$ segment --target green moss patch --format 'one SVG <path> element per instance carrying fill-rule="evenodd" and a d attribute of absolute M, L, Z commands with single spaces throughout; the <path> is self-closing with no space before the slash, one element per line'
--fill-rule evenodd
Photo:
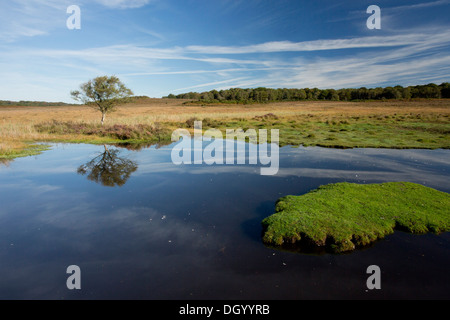
<path fill-rule="evenodd" d="M 4 162 L 5 163 L 6 163 L 16 158 L 31 156 L 38 155 L 44 151 L 49 150 L 51 146 L 40 144 L 36 144 L 28 143 L 27 147 L 23 149 L 14 150 L 10 152 L 6 153 L 0 153 L 0 163 Z"/>
<path fill-rule="evenodd" d="M 262 223 L 264 229 L 263 240 L 266 244 L 279 246 L 286 245 L 302 245 L 306 243 L 311 246 L 320 247 L 336 253 L 351 251 L 358 247 L 366 246 L 377 240 L 391 233 L 396 229 L 418 234 L 430 232 L 437 233 L 450 231 L 450 194 L 410 182 L 389 182 L 380 184 L 365 184 L 339 183 L 326 185 L 301 196 L 288 196 L 278 199 L 276 206 L 276 213 L 264 219 Z"/>

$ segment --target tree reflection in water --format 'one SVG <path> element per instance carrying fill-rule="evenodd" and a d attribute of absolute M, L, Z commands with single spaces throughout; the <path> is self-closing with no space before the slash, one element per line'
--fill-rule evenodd
<path fill-rule="evenodd" d="M 123 186 L 127 181 L 132 173 L 136 171 L 138 167 L 134 161 L 118 156 L 120 152 L 118 149 L 110 150 L 104 144 L 105 151 L 85 164 L 80 166 L 77 171 L 78 174 L 85 175 L 87 174 L 87 178 L 90 180 L 108 187 Z"/>
<path fill-rule="evenodd" d="M 9 165 L 13 160 L 14 159 L 10 159 L 0 158 L 0 166 L 3 165 L 7 167 L 9 167 Z"/>

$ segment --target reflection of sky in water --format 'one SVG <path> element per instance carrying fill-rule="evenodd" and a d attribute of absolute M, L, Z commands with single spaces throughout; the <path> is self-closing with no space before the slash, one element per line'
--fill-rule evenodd
<path fill-rule="evenodd" d="M 137 163 L 138 167 L 123 187 L 108 188 L 88 180 L 85 176 L 76 173 L 79 166 L 89 161 L 103 151 L 103 146 L 57 144 L 49 151 L 38 156 L 18 159 L 0 168 L 0 298 L 64 299 L 77 298 L 90 299 L 105 298 L 192 299 L 238 298 L 261 299 L 384 297 L 448 297 L 449 234 L 412 236 L 398 232 L 366 250 L 361 250 L 348 255 L 302 255 L 266 248 L 260 241 L 260 220 L 273 213 L 274 203 L 279 197 L 289 194 L 302 194 L 323 184 L 341 181 L 365 183 L 388 181 L 412 181 L 449 192 L 448 173 L 450 167 L 448 150 L 415 150 L 292 148 L 280 148 L 280 170 L 276 176 L 260 176 L 259 165 L 173 165 L 170 159 L 171 146 L 145 149 L 135 152 L 120 148 L 120 155 Z M 379 264 L 383 272 L 383 291 L 375 293 L 365 293 L 366 267 L 371 264 Z M 66 266 L 78 264 L 82 272 L 82 291 L 69 291 L 66 287 Z"/>

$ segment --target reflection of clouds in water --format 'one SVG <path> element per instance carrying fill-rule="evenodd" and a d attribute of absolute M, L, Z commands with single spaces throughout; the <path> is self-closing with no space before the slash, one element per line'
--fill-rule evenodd
<path fill-rule="evenodd" d="M 406 181 L 413 182 L 422 184 L 439 186 L 442 188 L 448 187 L 448 176 L 443 176 L 439 174 L 432 174 L 412 169 L 414 168 L 403 168 L 403 172 L 379 171 L 340 170 L 315 169 L 305 168 L 303 169 L 295 168 L 289 169 L 282 169 L 277 176 L 281 177 L 294 176 L 314 178 L 325 178 L 343 180 L 356 180 L 359 182 L 369 182 Z"/>
<path fill-rule="evenodd" d="M 34 182 L 30 180 L 25 179 L 21 181 L 16 180 L 15 182 L 9 183 L 4 183 L 0 184 L 0 191 L 3 190 L 19 189 L 24 191 L 25 190 L 31 191 L 30 196 L 36 197 L 48 192 L 50 192 L 62 189 L 64 187 L 60 186 L 46 184 L 40 185 L 42 184 L 37 184 Z"/>
<path fill-rule="evenodd" d="M 300 147 L 296 148 L 288 146 L 279 149 L 280 155 L 280 168 L 277 174 L 268 178 L 282 178 L 292 176 L 314 178 L 325 178 L 347 180 L 356 180 L 361 182 L 378 181 L 410 181 L 425 184 L 446 186 L 450 164 L 448 159 L 449 150 L 382 149 L 335 149 L 316 147 Z M 247 153 L 244 165 L 215 164 L 209 165 L 204 164 L 177 165 L 173 164 L 170 157 L 172 149 L 177 143 L 162 147 L 158 149 L 154 147 L 143 149 L 138 152 L 128 151 L 124 152 L 125 156 L 135 160 L 139 167 L 132 177 L 137 177 L 155 173 L 194 174 L 253 174 L 260 175 L 260 164 L 250 165 L 249 163 L 258 159 L 258 152 L 249 152 L 249 143 L 235 142 L 235 158 L 243 156 L 238 150 L 237 146 L 244 146 Z M 69 173 L 73 173 L 76 168 L 87 159 L 91 159 L 92 155 L 97 155 L 103 147 L 87 145 L 56 145 L 46 153 L 51 159 L 54 155 L 58 158 L 52 162 L 58 165 L 35 166 L 27 165 L 22 166 L 18 165 L 15 171 L 17 177 Z M 37 193 L 45 192 L 46 188 L 57 188 L 57 186 L 42 186 L 40 191 L 35 186 Z M 217 152 L 225 152 L 225 139 L 222 148 L 218 148 Z M 28 181 L 16 185 L 31 187 Z M 61 161 L 61 157 L 69 158 L 65 163 Z M 203 142 L 206 147 L 211 142 Z"/>
<path fill-rule="evenodd" d="M 372 181 L 407 181 L 426 182 L 445 186 L 448 182 L 448 177 L 439 173 L 427 172 L 422 169 L 418 169 L 402 165 L 398 165 L 394 173 L 390 170 L 383 171 L 381 170 L 361 170 L 355 169 L 351 170 L 345 169 L 291 168 L 280 168 L 277 174 L 270 177 L 277 178 L 283 178 L 291 176 L 302 177 L 315 178 L 319 179 L 323 178 L 347 180 L 352 179 Z M 260 175 L 260 169 L 253 166 L 245 166 L 239 165 L 231 166 L 187 167 L 175 167 L 165 164 L 157 164 L 149 168 L 141 167 L 140 174 L 146 174 L 160 172 L 169 172 L 183 174 L 253 174 Z"/>
<path fill-rule="evenodd" d="M 58 229 L 64 233 L 68 232 L 83 240 L 78 244 L 69 242 L 65 244 L 69 247 L 75 246 L 79 249 L 78 245 L 85 244 L 88 249 L 92 244 L 89 239 L 95 237 L 97 232 L 113 235 L 113 229 L 121 233 L 116 235 L 123 240 L 129 240 L 131 243 L 119 243 L 123 247 L 133 247 L 138 243 L 145 246 L 153 247 L 157 243 L 165 243 L 170 241 L 171 243 L 185 246 L 196 247 L 201 245 L 203 236 L 211 237 L 208 241 L 212 240 L 211 235 L 193 222 L 175 216 L 162 213 L 149 207 L 138 207 L 106 208 L 102 205 L 89 204 L 88 201 L 95 202 L 87 197 L 83 202 L 81 197 L 77 197 L 77 202 L 67 198 L 66 207 L 62 208 L 60 203 L 50 201 L 39 208 L 39 213 L 33 217 L 36 224 Z M 53 239 L 61 244 L 64 239 Z M 111 238 L 111 242 L 117 242 L 117 238 Z"/>
<path fill-rule="evenodd" d="M 355 260 L 325 256 L 315 260 L 265 249 L 261 243 L 250 241 L 233 228 L 241 223 L 239 219 L 252 219 L 253 205 L 248 206 L 250 215 L 225 215 L 218 209 L 218 215 L 210 219 L 196 211 L 196 220 L 184 211 L 184 198 L 178 206 L 176 193 L 171 199 L 174 203 L 154 203 L 165 191 L 171 196 L 178 182 L 189 180 L 181 174 L 206 175 L 200 178 L 209 179 L 211 174 L 234 174 L 246 189 L 258 184 L 258 189 L 245 191 L 245 198 L 265 199 L 260 190 L 290 183 L 286 177 L 305 177 L 324 180 L 381 181 L 405 180 L 440 185 L 448 188 L 448 151 L 361 149 L 343 150 L 319 148 L 280 148 L 281 168 L 277 175 L 263 178 L 267 186 L 259 179 L 244 179 L 250 175 L 260 175 L 259 165 L 173 165 L 170 159 L 170 147 L 144 149 L 139 152 L 127 152 L 140 166 L 124 189 L 134 195 L 83 183 L 86 179 L 76 179 L 76 168 L 96 155 L 104 147 L 77 145 L 66 149 L 50 151 L 32 161 L 24 161 L 25 166 L 11 164 L 11 168 L 3 168 L 0 197 L 17 194 L 14 198 L 27 200 L 2 205 L 0 235 L 7 248 L 0 252 L 0 268 L 0 298 L 66 298 L 77 297 L 75 292 L 68 292 L 65 286 L 66 279 L 65 268 L 72 263 L 82 268 L 82 297 L 112 298 L 175 298 L 218 297 L 272 298 L 273 289 L 282 284 L 286 293 L 297 289 L 300 282 L 303 288 L 315 288 L 318 295 L 323 294 L 336 279 L 347 285 L 356 279 L 352 276 L 359 268 L 363 255 L 355 256 Z M 224 213 L 234 212 L 234 206 L 240 206 L 238 189 L 224 200 L 233 199 L 234 203 L 223 205 Z M 345 275 L 328 273 L 331 262 L 340 261 L 349 271 Z M 223 185 L 211 184 L 212 191 L 228 192 Z M 202 196 L 198 198 L 208 204 L 216 199 Z M 60 172 L 71 172 L 58 180 L 54 180 Z M 212 211 L 221 206 L 220 202 L 207 208 Z M 253 292 L 249 283 L 256 284 Z M 353 283 L 352 288 L 358 288 L 358 283 Z"/>
<path fill-rule="evenodd" d="M 297 152 L 289 152 L 296 160 L 295 164 L 291 159 L 292 167 L 282 166 L 277 176 L 283 177 L 290 176 L 296 176 L 316 178 L 351 179 L 361 181 L 408 181 L 436 185 L 447 189 L 448 181 L 448 170 L 450 166 L 448 159 L 448 150 L 403 150 L 369 149 L 353 149 L 343 150 L 316 148 L 310 152 L 306 149 L 299 148 Z M 341 168 L 336 169 L 327 168 L 332 163 L 346 165 Z M 314 164 L 314 167 L 302 167 L 302 159 L 308 164 Z M 298 163 L 298 167 L 293 165 Z"/>
<path fill-rule="evenodd" d="M 288 146 L 279 149 L 280 155 L 280 168 L 277 174 L 271 177 L 286 177 L 290 176 L 338 179 L 348 180 L 395 181 L 405 180 L 423 183 L 446 185 L 446 178 L 450 164 L 448 158 L 449 150 L 381 149 L 335 149 L 315 147 L 300 147 L 296 148 Z M 260 166 L 257 152 L 249 152 L 249 144 L 235 141 L 235 159 L 244 156 L 236 146 L 244 146 L 247 152 L 244 165 L 215 164 L 209 165 L 204 164 L 205 158 L 202 165 L 177 165 L 173 164 L 170 157 L 172 149 L 178 142 L 157 149 L 153 147 L 140 150 L 139 152 L 127 151 L 123 154 L 136 161 L 140 167 L 133 173 L 134 177 L 155 173 L 198 174 L 225 174 L 240 173 L 260 175 Z M 55 144 L 51 150 L 46 152 L 50 158 L 56 157 L 53 163 L 58 164 L 52 166 L 18 165 L 16 169 L 17 176 L 28 176 L 54 174 L 73 173 L 79 165 L 97 154 L 103 146 L 81 145 L 63 145 Z M 225 153 L 225 139 L 217 151 Z M 60 161 L 61 157 L 67 159 L 65 163 Z M 257 165 L 249 165 L 251 161 L 257 162 Z M 203 147 L 207 146 L 211 142 L 204 142 Z"/>
<path fill-rule="evenodd" d="M 74 166 L 68 165 L 61 165 L 44 167 L 32 166 L 25 167 L 21 167 L 18 160 L 16 160 L 15 166 L 17 163 L 17 169 L 14 167 L 17 176 L 25 176 L 29 177 L 42 175 L 45 174 L 58 174 L 73 173 L 74 171 Z"/>
<path fill-rule="evenodd" d="M 146 281 L 153 286 L 161 286 L 164 292 L 167 283 L 173 283 L 173 278 L 180 277 L 180 281 L 185 281 L 182 274 L 187 272 L 197 273 L 211 265 L 211 254 L 216 254 L 220 242 L 214 232 L 214 226 L 209 226 L 190 221 L 188 213 L 175 215 L 158 211 L 148 207 L 138 206 L 114 208 L 108 207 L 103 203 L 97 204 L 89 194 L 55 195 L 45 194 L 36 208 L 18 218 L 14 224 L 10 224 L 10 228 L 20 235 L 12 250 L 25 250 L 20 259 L 9 260 L 6 252 L 0 253 L 0 260 L 11 261 L 0 268 L 6 281 L 1 281 L 3 288 L 7 285 L 19 290 L 18 295 L 23 298 L 41 296 L 59 299 L 72 293 L 66 291 L 60 292 L 65 284 L 65 269 L 68 265 L 77 264 L 82 268 L 82 282 L 85 288 L 89 287 L 107 291 L 96 294 L 122 296 L 120 292 L 109 292 L 105 289 L 111 286 L 117 291 L 118 281 L 129 278 L 136 288 L 127 289 L 127 294 L 141 290 L 141 282 L 136 283 L 136 273 L 142 270 L 142 281 Z M 26 248 L 19 246 L 19 242 L 28 243 Z M 156 290 L 154 296 L 159 296 Z M 27 283 L 24 279 L 31 279 Z"/>
<path fill-rule="evenodd" d="M 301 148 L 282 147 L 280 151 L 280 169 L 274 177 L 284 177 L 293 176 L 315 178 L 324 178 L 348 180 L 369 181 L 409 181 L 446 187 L 448 183 L 448 170 L 450 166 L 448 159 L 449 150 L 408 150 L 378 149 L 331 149 L 314 147 Z M 246 165 L 187 165 L 175 166 L 171 162 L 145 163 L 140 164 L 139 174 L 146 174 L 160 172 L 170 172 L 184 174 L 214 174 L 237 173 L 260 174 L 258 165 L 248 165 L 248 158 Z"/>
<path fill-rule="evenodd" d="M 316 148 L 293 148 L 289 150 L 284 149 L 282 154 L 291 157 L 295 157 L 299 160 L 298 164 L 301 168 L 301 160 L 303 159 L 309 162 L 330 163 L 334 162 L 357 165 L 364 164 L 387 169 L 397 170 L 402 166 L 406 164 L 411 165 L 423 164 L 430 165 L 441 165 L 450 166 L 448 159 L 449 151 L 437 150 L 406 150 L 384 149 L 348 149 L 342 150 L 338 149 Z"/>
<path fill-rule="evenodd" d="M 224 165 L 231 162 L 249 164 L 257 164 L 261 162 L 261 157 L 268 157 L 270 161 L 276 155 L 271 153 L 272 147 L 270 144 L 265 143 L 263 144 L 249 143 L 239 140 L 212 139 L 211 141 L 206 140 L 202 141 L 193 139 L 186 138 L 179 142 L 174 144 L 170 147 L 172 151 L 171 157 L 173 162 L 177 164 L 181 163 L 194 164 L 194 159 L 201 159 L 201 163 L 209 164 L 217 162 L 219 164 Z M 278 146 L 277 149 L 273 152 L 278 152 Z"/>

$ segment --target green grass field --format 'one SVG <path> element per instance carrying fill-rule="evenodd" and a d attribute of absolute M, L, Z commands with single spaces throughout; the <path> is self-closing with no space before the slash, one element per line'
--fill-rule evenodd
<path fill-rule="evenodd" d="M 350 116 L 334 115 L 327 118 L 318 118 L 314 115 L 285 117 L 277 116 L 276 112 L 247 119 L 233 119 L 226 121 L 215 121 L 208 118 L 204 122 L 203 129 L 218 128 L 224 133 L 226 129 L 241 128 L 245 130 L 250 129 L 278 129 L 280 133 L 280 146 L 291 145 L 316 146 L 342 148 L 418 148 L 423 149 L 450 148 L 450 121 L 448 115 L 423 115 L 419 114 L 375 116 Z"/>
<path fill-rule="evenodd" d="M 299 196 L 290 195 L 279 199 L 276 205 L 276 213 L 266 218 L 262 222 L 264 229 L 263 241 L 267 244 L 278 246 L 301 243 L 323 248 L 336 253 L 351 251 L 358 247 L 366 246 L 377 240 L 382 238 L 397 229 L 420 234 L 428 232 L 440 233 L 450 231 L 450 194 L 420 185 L 407 182 L 391 182 L 379 184 L 369 184 L 365 185 L 348 183 L 339 183 L 322 186 L 306 194 Z"/>

